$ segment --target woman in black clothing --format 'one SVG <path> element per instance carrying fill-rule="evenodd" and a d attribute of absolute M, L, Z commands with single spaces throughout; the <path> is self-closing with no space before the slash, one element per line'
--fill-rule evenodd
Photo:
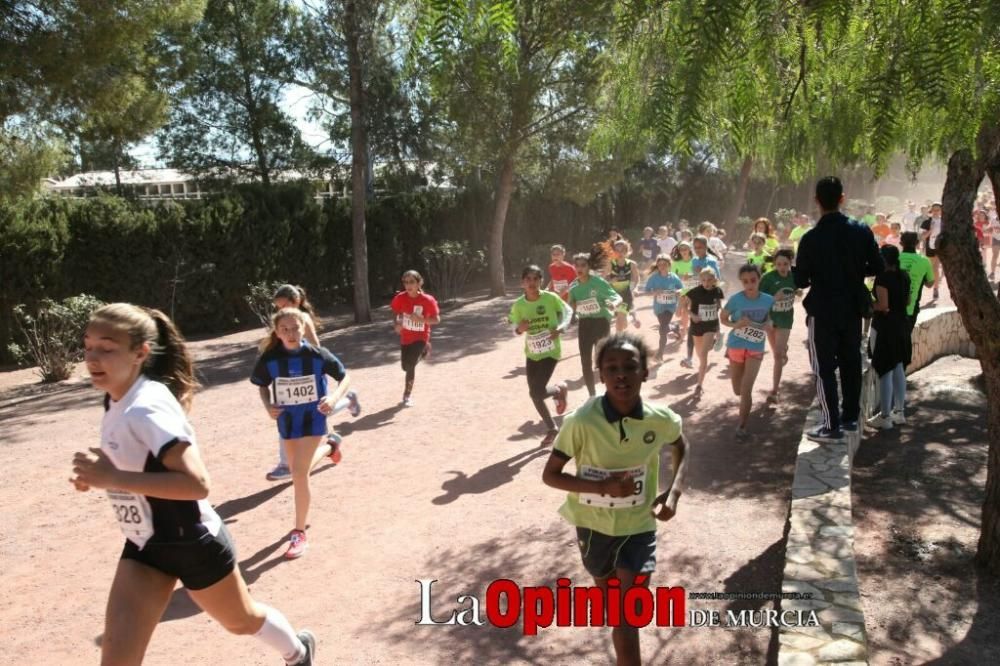
<path fill-rule="evenodd" d="M 887 245 L 879 250 L 887 269 L 875 279 L 875 297 L 872 339 L 870 350 L 872 366 L 880 378 L 880 414 L 870 419 L 867 423 L 873 428 L 887 430 L 905 423 L 904 409 L 906 385 L 905 369 L 911 359 L 911 347 L 910 330 L 906 313 L 910 290 L 910 279 L 908 274 L 900 269 L 899 251 L 895 246 Z"/>

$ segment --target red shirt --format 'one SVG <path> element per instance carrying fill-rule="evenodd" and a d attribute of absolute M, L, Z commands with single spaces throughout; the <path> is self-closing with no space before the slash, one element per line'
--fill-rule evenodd
<path fill-rule="evenodd" d="M 390 306 L 394 313 L 402 316 L 401 323 L 402 327 L 401 334 L 401 344 L 406 345 L 419 341 L 429 341 L 432 327 L 424 323 L 413 322 L 409 315 L 414 314 L 420 315 L 426 319 L 439 317 L 439 307 L 434 297 L 420 291 L 415 298 L 409 296 L 405 290 L 395 295 Z"/>
<path fill-rule="evenodd" d="M 563 261 L 559 262 L 553 262 L 549 267 L 550 278 L 553 284 L 553 290 L 566 300 L 569 286 L 577 277 L 576 270 L 573 264 Z"/>
<path fill-rule="evenodd" d="M 986 228 L 989 224 L 989 222 L 976 221 L 974 224 L 974 230 L 978 241 L 980 245 L 987 244 L 987 237 Z"/>

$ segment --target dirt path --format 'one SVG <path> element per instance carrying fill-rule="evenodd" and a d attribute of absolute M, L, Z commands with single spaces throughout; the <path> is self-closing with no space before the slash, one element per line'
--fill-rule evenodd
<path fill-rule="evenodd" d="M 434 589 L 437 615 L 447 615 L 459 593 L 483 597 L 487 584 L 497 578 L 511 578 L 523 585 L 552 584 L 561 574 L 586 584 L 571 528 L 555 513 L 563 497 L 539 481 L 547 451 L 538 447 L 543 431 L 527 395 L 521 342 L 498 324 L 511 299 L 481 300 L 448 313 L 436 334 L 432 360 L 418 369 L 415 407 L 401 411 L 397 342 L 382 310 L 379 323 L 328 332 L 322 342 L 344 360 L 361 395 L 365 413 L 338 426 L 345 435 L 345 462 L 315 472 L 310 553 L 294 563 L 281 558 L 294 507 L 289 483 L 270 484 L 262 477 L 276 459 L 275 432 L 248 380 L 259 330 L 194 343 L 206 388 L 197 396 L 192 416 L 213 480 L 212 498 L 235 536 L 243 571 L 258 598 L 284 610 L 296 626 L 312 627 L 320 638 L 320 664 L 396 664 L 606 664 L 611 658 L 609 634 L 603 629 L 550 628 L 533 637 L 522 637 L 519 628 L 419 627 L 419 579 L 439 579 Z M 80 378 L 39 393 L 28 370 L 0 375 L 0 465 L 7 479 L 0 489 L 2 590 L 9 602 L 0 606 L 7 655 L 29 655 L 36 664 L 96 664 L 104 606 L 122 540 L 102 495 L 75 493 L 67 481 L 72 453 L 98 443 L 101 397 Z M 784 532 L 796 447 L 805 410 L 813 398 L 800 307 L 786 371 L 786 402 L 775 409 L 764 408 L 763 389 L 770 383 L 770 354 L 763 364 L 751 430 L 756 438 L 742 445 L 731 439 L 737 413 L 722 354 L 714 354 L 703 399 L 691 398 L 695 375 L 679 367 L 676 343 L 671 358 L 646 385 L 646 398 L 668 403 L 685 418 L 684 429 L 692 443 L 692 472 L 676 518 L 660 531 L 656 585 L 683 585 L 691 592 L 779 592 L 783 562 Z M 224 634 L 178 590 L 151 643 L 146 664 L 274 664 L 274 660 L 256 641 Z M 668 629 L 645 628 L 642 651 L 649 664 L 761 664 L 775 659 L 776 642 L 770 630 Z M 575 340 L 571 339 L 554 378 L 571 381 L 571 408 L 585 398 Z M 699 609 L 770 608 L 771 602 L 698 602 Z M 641 332 L 655 343 L 654 316 L 642 298 Z"/>
<path fill-rule="evenodd" d="M 982 387 L 972 379 L 982 373 L 978 361 L 956 357 L 943 358 L 908 378 L 907 415 L 912 424 L 866 440 L 855 457 L 853 490 L 857 561 L 872 664 L 890 666 L 914 664 L 973 664 L 1000 663 L 1000 580 L 976 569 L 973 560 L 978 539 L 986 473 L 987 439 L 985 416 L 986 400 Z"/>

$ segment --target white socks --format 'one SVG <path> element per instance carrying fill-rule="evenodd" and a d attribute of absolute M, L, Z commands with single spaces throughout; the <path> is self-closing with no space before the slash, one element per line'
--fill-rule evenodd
<path fill-rule="evenodd" d="M 265 619 L 261 628 L 254 636 L 281 654 L 287 664 L 296 664 L 306 656 L 306 648 L 296 635 L 294 630 L 283 614 L 275 609 L 258 603 L 258 607 L 265 611 Z"/>

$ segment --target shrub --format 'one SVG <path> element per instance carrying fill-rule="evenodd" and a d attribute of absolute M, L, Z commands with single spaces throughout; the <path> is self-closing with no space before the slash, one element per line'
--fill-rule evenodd
<path fill-rule="evenodd" d="M 443 302 L 453 299 L 459 295 L 472 274 L 483 266 L 485 255 L 483 251 L 471 249 L 468 242 L 444 241 L 435 245 L 424 248 L 421 252 L 426 265 L 428 282 L 435 291 L 439 300 Z"/>
<path fill-rule="evenodd" d="M 29 362 L 38 366 L 38 371 L 44 382 L 60 381 L 71 377 L 74 365 L 82 359 L 82 339 L 84 330 L 92 312 L 104 304 L 92 296 L 83 294 L 58 301 L 43 299 L 33 315 L 23 303 L 13 309 L 15 320 L 25 341 L 24 348 L 14 342 L 9 345 L 8 350 L 20 362 Z"/>
<path fill-rule="evenodd" d="M 275 310 L 273 303 L 272 296 L 283 283 L 275 281 L 262 281 L 260 282 L 248 284 L 248 293 L 244 298 L 247 305 L 260 321 L 262 325 L 266 330 L 270 330 L 271 326 L 271 318 Z"/>

